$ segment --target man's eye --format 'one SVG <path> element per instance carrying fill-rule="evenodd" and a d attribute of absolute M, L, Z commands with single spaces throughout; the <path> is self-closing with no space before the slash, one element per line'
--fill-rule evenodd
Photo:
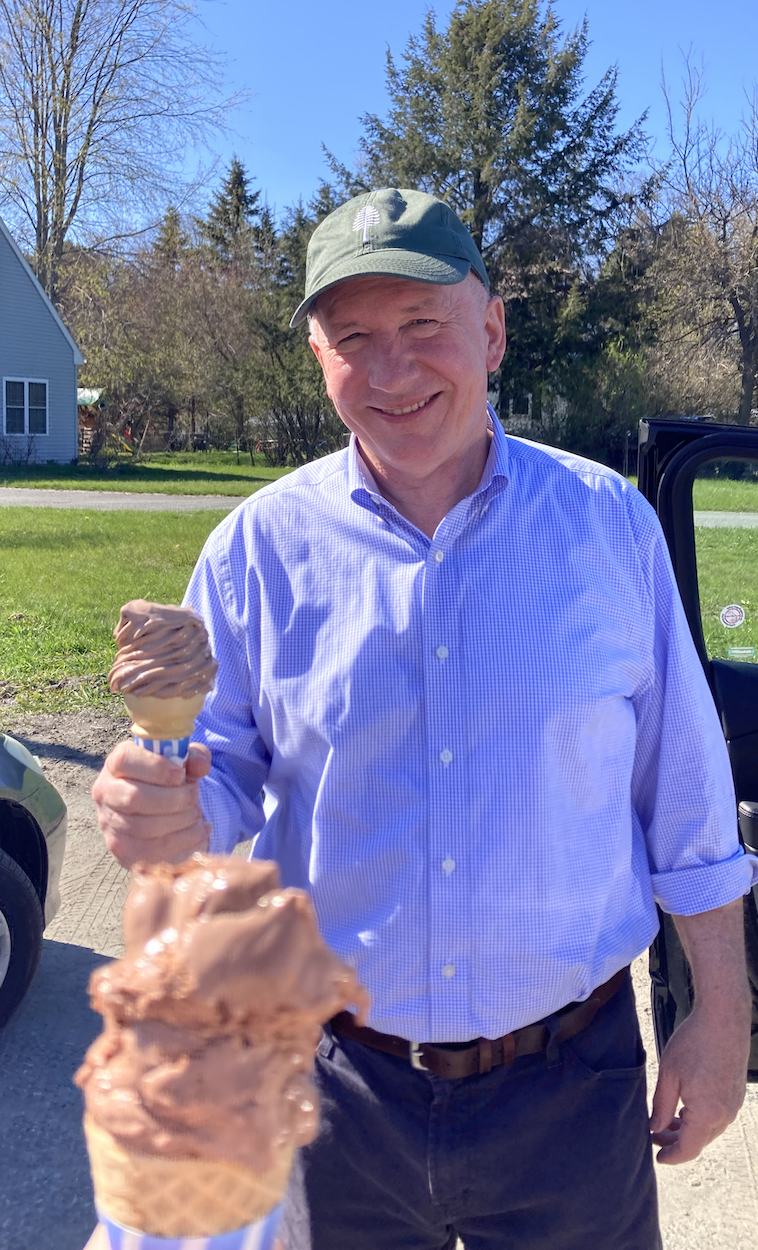
<path fill-rule="evenodd" d="M 338 342 L 338 347 L 342 347 L 346 344 L 356 341 L 364 337 L 361 332 L 353 332 L 353 333 L 342 338 Z"/>

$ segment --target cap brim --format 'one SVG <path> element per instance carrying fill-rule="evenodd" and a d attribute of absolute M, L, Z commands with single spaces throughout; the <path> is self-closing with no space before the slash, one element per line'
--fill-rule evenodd
<path fill-rule="evenodd" d="M 388 248 L 351 258 L 336 269 L 330 268 L 330 280 L 308 295 L 297 308 L 290 322 L 290 328 L 294 328 L 304 320 L 321 294 L 337 285 L 352 278 L 371 276 L 380 276 L 404 278 L 436 285 L 453 285 L 462 281 L 473 267 L 467 258 L 449 257 L 442 258 Z"/>

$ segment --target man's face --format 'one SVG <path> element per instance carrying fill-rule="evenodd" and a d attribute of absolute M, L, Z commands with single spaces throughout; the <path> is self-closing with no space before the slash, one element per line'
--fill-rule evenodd
<path fill-rule="evenodd" d="M 345 425 L 356 434 L 369 461 L 389 476 L 425 476 L 470 454 L 479 455 L 486 432 L 487 371 L 498 367 L 505 347 L 503 303 L 498 297 L 489 298 L 478 279 L 472 274 L 453 286 L 440 286 L 403 279 L 374 276 L 347 280 L 319 296 L 311 327 L 311 344 L 323 370 L 329 395 Z"/>

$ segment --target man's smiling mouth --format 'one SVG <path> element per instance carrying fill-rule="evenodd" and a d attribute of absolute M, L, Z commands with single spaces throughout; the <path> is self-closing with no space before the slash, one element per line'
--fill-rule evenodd
<path fill-rule="evenodd" d="M 406 415 L 417 411 L 428 405 L 436 396 L 432 395 L 425 399 L 407 407 L 395 409 L 381 408 L 381 411 L 393 416 Z"/>

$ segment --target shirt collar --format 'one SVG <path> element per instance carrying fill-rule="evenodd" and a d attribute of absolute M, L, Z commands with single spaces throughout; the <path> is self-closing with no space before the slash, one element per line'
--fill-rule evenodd
<path fill-rule="evenodd" d="M 473 496 L 481 494 L 494 485 L 502 488 L 508 484 L 508 447 L 506 435 L 491 405 L 487 403 L 488 428 L 493 435 L 481 480 Z M 348 454 L 348 483 L 351 496 L 356 502 L 365 503 L 365 496 L 385 502 L 370 469 L 361 455 L 358 440 L 353 432 L 350 438 Z"/>

